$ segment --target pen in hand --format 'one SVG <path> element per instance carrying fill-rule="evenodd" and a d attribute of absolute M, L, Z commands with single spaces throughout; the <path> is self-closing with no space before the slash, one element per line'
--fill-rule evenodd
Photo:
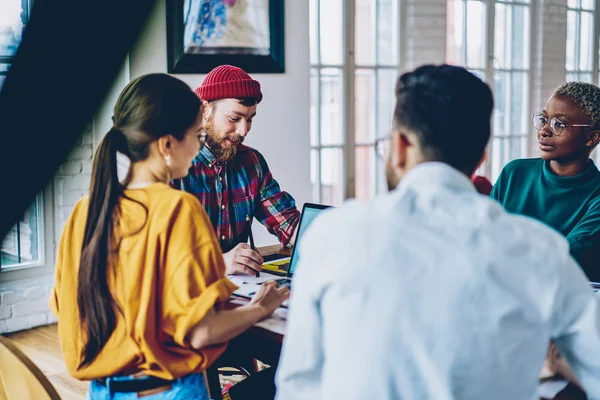
<path fill-rule="evenodd" d="M 251 221 L 248 215 L 246 215 L 246 220 L 248 228 L 250 244 L 252 250 L 256 251 L 256 250 L 253 237 L 251 225 Z M 255 271 L 255 275 L 256 277 L 260 277 L 260 272 L 250 267 L 247 267 Z"/>

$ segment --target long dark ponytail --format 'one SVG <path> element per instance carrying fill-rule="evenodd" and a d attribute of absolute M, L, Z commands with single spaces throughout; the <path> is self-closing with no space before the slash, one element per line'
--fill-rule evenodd
<path fill-rule="evenodd" d="M 112 128 L 101 142 L 94 159 L 89 197 L 89 204 L 82 249 L 78 280 L 78 302 L 80 319 L 85 322 L 88 338 L 83 352 L 84 356 L 81 365 L 87 364 L 95 358 L 114 329 L 115 323 L 115 303 L 108 286 L 107 273 L 107 261 L 113 247 L 110 234 L 113 230 L 116 205 L 122 192 L 122 187 L 118 180 L 116 156 L 119 145 L 123 140 L 123 135 L 117 128 Z"/>
<path fill-rule="evenodd" d="M 77 296 L 80 320 L 86 335 L 80 367 L 91 363 L 98 355 L 114 330 L 116 323 L 116 313 L 119 309 L 112 295 L 108 281 L 108 271 L 117 246 L 116 224 L 119 214 L 118 205 L 127 181 L 122 185 L 119 181 L 117 171 L 117 151 L 125 154 L 132 163 L 146 159 L 148 155 L 148 144 L 169 133 L 179 140 L 183 140 L 186 130 L 196 121 L 200 108 L 200 101 L 186 83 L 166 74 L 148 74 L 132 81 L 123 89 L 115 106 L 113 120 L 114 125 L 101 141 L 94 158 L 89 196 L 89 203 L 78 275 Z"/>

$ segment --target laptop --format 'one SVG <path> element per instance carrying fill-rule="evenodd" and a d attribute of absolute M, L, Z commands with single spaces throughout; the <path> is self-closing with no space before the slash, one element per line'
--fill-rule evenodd
<path fill-rule="evenodd" d="M 308 227 L 309 227 L 317 216 L 324 210 L 331 207 L 327 205 L 311 203 L 305 203 L 302 210 L 301 216 L 297 230 L 296 241 L 290 258 L 289 263 L 280 265 L 280 268 L 287 271 L 285 278 L 275 280 L 278 286 L 290 286 L 294 271 L 298 263 L 299 256 L 296 250 L 298 246 L 297 245 Z"/>
<path fill-rule="evenodd" d="M 257 279 L 251 276 L 247 277 L 235 276 L 234 283 L 240 287 L 233 295 L 246 298 L 251 298 L 261 284 L 267 281 L 275 281 L 278 287 L 285 286 L 290 287 L 294 271 L 298 264 L 299 256 L 297 250 L 297 246 L 307 229 L 321 212 L 326 209 L 332 207 L 327 205 L 311 203 L 305 203 L 303 206 L 299 223 L 297 230 L 296 239 L 289 262 L 278 265 L 278 268 L 285 271 L 285 276 L 281 278 L 265 269 L 261 272 L 261 277 L 257 283 Z"/>

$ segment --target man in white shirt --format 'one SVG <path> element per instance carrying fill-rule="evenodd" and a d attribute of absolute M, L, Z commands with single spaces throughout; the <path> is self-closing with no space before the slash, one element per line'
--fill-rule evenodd
<path fill-rule="evenodd" d="M 470 179 L 489 140 L 493 99 L 489 86 L 461 67 L 429 65 L 401 76 L 397 85 L 393 129 L 388 141 L 387 178 L 391 192 L 368 202 L 348 201 L 344 206 L 325 212 L 309 228 L 299 244 L 299 263 L 294 276 L 287 331 L 276 379 L 278 399 L 440 399 L 447 400 L 537 399 L 538 376 L 552 337 L 591 399 L 600 399 L 600 303 L 576 262 L 570 257 L 568 244 L 560 234 L 531 219 L 506 213 L 498 203 L 477 193 Z"/>

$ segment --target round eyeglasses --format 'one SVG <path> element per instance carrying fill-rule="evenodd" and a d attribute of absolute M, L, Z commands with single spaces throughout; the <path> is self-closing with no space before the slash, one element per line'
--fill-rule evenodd
<path fill-rule="evenodd" d="M 562 122 L 555 117 L 553 117 L 549 122 L 550 129 L 555 136 L 560 136 L 564 128 L 569 127 L 589 127 L 593 125 L 588 124 L 567 124 Z M 541 113 L 537 113 L 532 116 L 533 122 L 534 127 L 538 130 L 543 129 L 548 123 L 548 118 Z"/>

